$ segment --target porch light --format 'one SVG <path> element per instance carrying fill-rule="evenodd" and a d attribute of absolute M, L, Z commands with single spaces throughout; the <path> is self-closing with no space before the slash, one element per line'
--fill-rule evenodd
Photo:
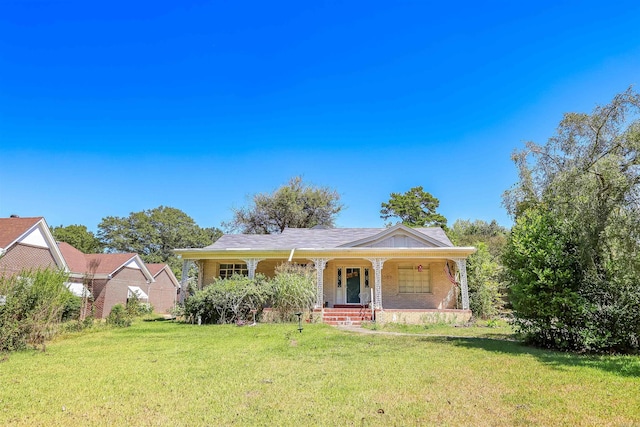
<path fill-rule="evenodd" d="M 298 329 L 300 333 L 302 332 L 303 328 L 301 322 L 301 317 L 303 313 L 301 312 L 296 312 L 295 314 L 298 318 Z"/>
<path fill-rule="evenodd" d="M 422 272 L 423 270 L 423 268 L 421 264 L 419 266 L 418 264 L 417 270 L 418 268 L 418 272 Z"/>

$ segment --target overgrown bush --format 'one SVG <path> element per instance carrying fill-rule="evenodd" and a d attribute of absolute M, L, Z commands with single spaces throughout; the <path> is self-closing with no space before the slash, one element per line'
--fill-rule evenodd
<path fill-rule="evenodd" d="M 146 315 L 153 313 L 153 306 L 149 303 L 145 303 L 141 301 L 136 295 L 132 293 L 131 297 L 129 297 L 126 303 L 126 310 L 129 317 L 133 318 Z"/>
<path fill-rule="evenodd" d="M 272 280 L 273 291 L 272 306 L 281 320 L 289 321 L 293 319 L 296 312 L 301 312 L 310 311 L 313 307 L 316 301 L 316 277 L 315 270 L 310 267 L 290 264 L 280 264 L 276 269 L 275 276 Z"/>
<path fill-rule="evenodd" d="M 199 320 L 203 323 L 218 323 L 222 324 L 239 322 L 253 319 L 251 312 L 253 310 L 260 312 L 272 295 L 272 289 L 270 284 L 263 275 L 257 274 L 254 279 L 235 274 L 231 278 L 219 279 L 210 285 L 197 292 L 186 300 L 184 309 L 185 315 L 195 321 Z"/>
<path fill-rule="evenodd" d="M 63 285 L 67 279 L 67 274 L 59 270 L 46 269 L 44 270 L 26 270 L 17 275 L 9 276 L 0 276 L 0 351 L 13 351 L 26 348 L 29 344 L 35 347 L 41 346 L 44 350 L 44 342 L 54 334 L 66 308 L 73 306 L 74 295 Z"/>
<path fill-rule="evenodd" d="M 106 323 L 113 326 L 118 327 L 129 327 L 132 323 L 132 317 L 123 304 L 118 303 L 113 306 L 109 314 L 106 319 Z"/>
<path fill-rule="evenodd" d="M 64 306 L 62 313 L 61 319 L 63 322 L 68 321 L 79 319 L 82 305 L 82 298 L 74 295 L 67 300 Z"/>
<path fill-rule="evenodd" d="M 467 261 L 468 285 L 470 309 L 475 317 L 483 319 L 488 319 L 498 316 L 503 306 L 503 295 L 501 291 L 503 286 L 501 282 L 502 266 L 489 251 L 486 243 L 482 242 L 475 242 L 474 245 L 478 251 L 470 256 Z"/>

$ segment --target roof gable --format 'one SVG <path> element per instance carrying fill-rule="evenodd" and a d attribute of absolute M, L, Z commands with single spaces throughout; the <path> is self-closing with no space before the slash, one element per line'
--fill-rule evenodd
<path fill-rule="evenodd" d="M 64 242 L 59 242 L 58 245 L 73 273 L 80 274 L 90 273 L 99 275 L 112 276 L 123 268 L 130 268 L 139 269 L 148 280 L 153 281 L 153 276 L 137 254 L 132 253 L 94 254 L 85 254 L 75 248 L 69 244 Z"/>
<path fill-rule="evenodd" d="M 155 280 L 156 279 L 163 274 L 167 276 L 174 286 L 180 287 L 180 283 L 173 272 L 167 264 L 157 263 L 150 263 L 152 264 L 147 263 L 146 265 L 148 269 L 151 273 Z"/>
<path fill-rule="evenodd" d="M 11 218 L 0 218 L 0 249 L 6 251 L 16 244 L 20 244 L 49 249 L 58 267 L 67 270 L 67 265 L 44 218 L 42 217 L 20 218 L 16 216 Z"/>
<path fill-rule="evenodd" d="M 12 245 L 28 237 L 35 230 L 38 223 L 44 219 L 41 217 L 35 217 L 31 218 L 0 218 L 0 248 L 6 249 Z"/>
<path fill-rule="evenodd" d="M 343 247 L 364 247 L 391 248 L 406 248 L 429 247 L 449 247 L 453 246 L 442 229 L 438 227 L 413 229 L 402 224 L 399 224 L 386 229 L 377 234 L 342 246 Z"/>

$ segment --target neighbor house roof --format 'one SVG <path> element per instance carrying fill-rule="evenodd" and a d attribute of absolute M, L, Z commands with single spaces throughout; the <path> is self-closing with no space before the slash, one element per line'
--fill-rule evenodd
<path fill-rule="evenodd" d="M 177 287 L 181 286 L 178 281 L 173 272 L 166 263 L 146 263 L 147 268 L 151 273 L 154 278 L 155 279 L 162 271 L 166 271 L 171 281 Z"/>
<path fill-rule="evenodd" d="M 39 221 L 43 220 L 43 217 L 33 217 L 29 218 L 0 218 L 0 248 L 6 249 L 10 246 L 18 241 L 20 237 L 22 237 L 28 233 Z"/>
<path fill-rule="evenodd" d="M 153 280 L 153 276 L 136 253 L 86 254 L 83 253 L 71 245 L 65 242 L 59 242 L 58 245 L 63 255 L 67 262 L 72 273 L 79 274 L 83 274 L 90 273 L 105 276 L 113 275 L 122 268 L 129 266 L 141 269 L 142 273 L 150 280 Z"/>
<path fill-rule="evenodd" d="M 46 248 L 50 251 L 58 267 L 67 270 L 67 265 L 44 218 L 44 217 L 12 217 L 8 218 L 0 218 L 0 255 L 18 243 L 30 246 Z"/>

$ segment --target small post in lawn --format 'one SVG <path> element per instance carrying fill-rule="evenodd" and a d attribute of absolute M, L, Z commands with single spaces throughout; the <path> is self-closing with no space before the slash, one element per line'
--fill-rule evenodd
<path fill-rule="evenodd" d="M 301 312 L 296 312 L 295 315 L 298 316 L 298 329 L 300 333 L 302 332 L 303 328 L 301 322 L 301 317 L 303 313 Z"/>

